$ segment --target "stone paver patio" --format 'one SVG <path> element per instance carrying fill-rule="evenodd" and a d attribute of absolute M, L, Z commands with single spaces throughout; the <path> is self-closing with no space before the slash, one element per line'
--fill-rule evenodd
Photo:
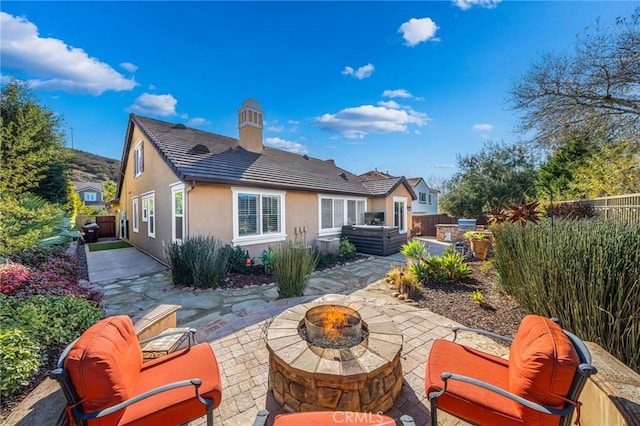
<path fill-rule="evenodd" d="M 398 262 L 398 256 L 391 259 L 372 257 L 365 260 L 314 274 L 303 297 L 277 300 L 277 287 L 273 284 L 234 289 L 194 291 L 181 291 L 172 286 L 169 271 L 124 279 L 99 282 L 105 293 L 105 303 L 108 315 L 121 314 L 137 315 L 161 303 L 181 304 L 182 308 L 178 313 L 178 325 L 198 328 L 196 337 L 199 342 L 210 342 L 215 352 L 221 369 L 223 388 L 223 401 L 214 414 L 218 425 L 251 425 L 258 411 L 265 408 L 272 414 L 284 412 L 268 391 L 268 354 L 265 343 L 267 329 L 273 318 L 291 307 L 304 303 L 348 300 L 359 302 L 383 312 L 402 332 L 404 339 L 401 360 L 404 377 L 402 390 L 393 407 L 387 414 L 396 417 L 407 414 L 413 417 L 417 425 L 426 425 L 429 420 L 428 402 L 424 391 L 425 362 L 434 339 L 453 336 L 449 328 L 460 324 L 392 297 L 390 288 L 382 279 L 392 264 Z M 461 334 L 459 340 L 470 346 L 505 357 L 509 350 L 482 336 Z M 457 425 L 459 420 L 443 415 L 438 419 L 441 425 Z M 204 417 L 190 424 L 196 426 L 205 424 Z"/>

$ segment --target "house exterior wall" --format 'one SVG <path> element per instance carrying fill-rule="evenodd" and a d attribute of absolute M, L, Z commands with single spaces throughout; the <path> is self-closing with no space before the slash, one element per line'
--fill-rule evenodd
<path fill-rule="evenodd" d="M 118 226 L 124 216 L 128 221 L 128 240 L 135 246 L 161 261 L 166 262 L 165 258 L 164 247 L 172 242 L 171 190 L 170 185 L 180 181 L 177 176 L 142 133 L 136 125 L 133 133 L 125 171 L 118 209 Z M 143 203 L 142 199 L 144 195 L 154 192 L 155 210 L 155 237 L 149 237 L 149 222 L 144 222 L 142 216 Z M 134 150 L 140 140 L 143 144 L 144 171 L 138 176 L 134 177 Z M 134 197 L 138 197 L 139 229 L 137 233 L 133 231 L 133 222 L 134 218 L 132 201 Z"/>
<path fill-rule="evenodd" d="M 232 243 L 234 237 L 233 232 L 233 195 L 232 188 L 243 188 L 250 192 L 252 190 L 269 192 L 269 190 L 246 187 L 237 187 L 226 185 L 220 185 L 197 183 L 193 189 L 186 192 L 187 230 L 187 235 L 191 236 L 200 235 L 212 235 L 227 243 Z M 285 206 L 284 219 L 285 238 L 280 240 L 306 240 L 309 245 L 318 237 L 319 225 L 319 202 L 317 193 L 297 191 L 284 191 Z M 263 250 L 280 242 L 278 241 L 259 243 L 236 242 L 234 245 L 242 246 L 248 251 L 251 257 L 258 258 Z"/>
<path fill-rule="evenodd" d="M 413 188 L 415 193 L 418 198 L 412 202 L 412 214 L 418 215 L 419 214 L 437 214 L 438 210 L 438 206 L 437 193 L 427 186 L 427 184 L 423 180 L 419 180 L 421 181 Z M 421 192 L 426 194 L 426 198 L 425 202 L 420 202 L 420 194 Z M 431 199 L 431 202 L 429 202 L 429 195 Z"/>

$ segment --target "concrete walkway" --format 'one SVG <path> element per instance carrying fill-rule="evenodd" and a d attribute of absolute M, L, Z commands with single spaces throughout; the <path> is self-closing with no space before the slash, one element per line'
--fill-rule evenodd
<path fill-rule="evenodd" d="M 424 390 L 425 362 L 434 339 L 451 337 L 450 328 L 459 324 L 391 296 L 392 290 L 382 279 L 392 265 L 404 262 L 404 256 L 398 254 L 384 258 L 374 256 L 345 266 L 314 273 L 303 297 L 277 300 L 277 286 L 271 284 L 228 290 L 183 291 L 173 287 L 168 269 L 136 249 L 129 248 L 87 253 L 91 279 L 105 291 L 104 304 L 108 315 L 125 314 L 135 317 L 161 303 L 181 304 L 182 308 L 178 313 L 178 325 L 198 328 L 197 341 L 211 343 L 219 362 L 223 387 L 223 401 L 215 413 L 215 424 L 234 426 L 251 425 L 257 412 L 265 408 L 275 415 L 282 411 L 268 391 L 268 355 L 265 345 L 266 331 L 273 317 L 293 306 L 312 301 L 340 301 L 348 298 L 379 310 L 394 322 L 402 333 L 404 338 L 401 360 L 404 376 L 403 388 L 388 416 L 398 417 L 403 414 L 411 415 L 419 426 L 429 422 L 428 402 Z M 25 425 L 43 421 L 42 413 L 36 411 L 45 404 L 52 413 L 60 405 L 61 397 L 56 384 L 47 379 L 5 420 L 8 425 Z M 464 344 L 500 356 L 506 356 L 508 349 L 482 336 L 463 334 L 461 340 Z M 153 273 L 110 279 L 113 270 L 138 272 L 150 267 Z M 455 425 L 464 423 L 443 413 L 439 418 L 440 425 Z M 434 244 L 431 254 L 438 254 L 446 245 Z M 205 417 L 191 423 L 192 426 L 205 425 Z"/>

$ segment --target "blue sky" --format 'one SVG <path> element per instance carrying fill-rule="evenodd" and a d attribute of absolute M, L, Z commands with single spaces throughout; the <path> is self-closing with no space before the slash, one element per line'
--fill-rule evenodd
<path fill-rule="evenodd" d="M 28 81 L 43 104 L 64 117 L 69 147 L 73 128 L 73 147 L 120 160 L 128 116 L 132 112 L 237 138 L 236 110 L 248 96 L 259 101 L 265 112 L 265 144 L 325 159 L 334 159 L 339 166 L 357 174 L 376 168 L 394 175 L 443 179 L 455 173 L 456 154 L 478 152 L 486 139 L 513 142 L 522 137 L 514 132 L 517 114 L 509 110 L 508 90 L 543 52 L 571 52 L 577 34 L 600 19 L 603 24 L 612 24 L 618 16 L 629 17 L 638 2 L 613 2 L 458 0 L 438 2 L 30 2 L 1 2 L 1 76 L 3 85 L 11 78 Z"/>

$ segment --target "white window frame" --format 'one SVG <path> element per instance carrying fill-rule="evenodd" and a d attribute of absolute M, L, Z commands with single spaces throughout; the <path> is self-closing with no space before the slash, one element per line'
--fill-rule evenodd
<path fill-rule="evenodd" d="M 285 196 L 286 192 L 282 191 L 277 191 L 238 187 L 232 187 L 232 202 L 233 224 L 233 236 L 232 243 L 235 245 L 247 245 L 285 241 L 287 236 L 285 231 L 286 227 L 286 221 Z M 257 229 L 259 233 L 257 235 L 243 236 L 239 236 L 239 223 L 238 212 L 239 214 L 238 197 L 239 194 L 246 194 L 255 195 L 260 197 L 265 196 L 275 196 L 279 197 L 280 205 L 280 232 L 274 233 L 262 234 L 262 212 L 261 210 L 258 218 Z"/>
<path fill-rule="evenodd" d="M 425 192 L 419 192 L 419 203 L 422 204 L 426 204 L 427 202 L 427 193 Z"/>
<path fill-rule="evenodd" d="M 432 195 L 430 192 L 428 195 L 428 204 L 431 205 L 432 203 Z"/>
<path fill-rule="evenodd" d="M 144 168 L 144 145 L 142 140 L 139 140 L 134 148 L 133 163 L 133 170 L 134 178 L 136 178 L 143 174 Z"/>
<path fill-rule="evenodd" d="M 148 222 L 148 198 L 144 197 L 142 199 L 142 222 Z"/>
<path fill-rule="evenodd" d="M 84 192 L 84 197 L 83 195 L 84 201 L 92 202 L 96 202 L 97 200 L 97 193 L 92 191 L 88 192 Z"/>
<path fill-rule="evenodd" d="M 332 214 L 335 214 L 333 207 L 335 200 L 342 200 L 343 204 L 343 223 L 347 225 L 348 215 L 348 201 L 356 201 L 356 215 L 357 213 L 357 203 L 363 201 L 364 203 L 362 223 L 360 223 L 356 220 L 356 225 L 364 225 L 364 214 L 367 210 L 367 198 L 363 197 L 352 197 L 338 196 L 326 194 L 318 194 L 318 227 L 319 231 L 318 235 L 321 236 L 333 235 L 342 232 L 342 227 L 322 228 L 322 199 L 331 199 L 332 201 Z"/>
<path fill-rule="evenodd" d="M 172 229 L 172 242 L 181 242 L 184 240 L 186 231 L 185 227 L 186 207 L 185 196 L 186 198 L 185 185 L 183 184 L 177 184 L 170 187 L 171 191 Z M 176 238 L 176 221 L 177 217 L 175 206 L 175 197 L 177 193 L 182 193 L 182 212 L 181 216 L 182 220 L 182 238 Z"/>
<path fill-rule="evenodd" d="M 138 207 L 139 201 L 138 197 L 132 197 L 132 213 L 133 211 L 132 224 L 133 232 L 135 233 L 139 233 L 139 211 Z"/>
<path fill-rule="evenodd" d="M 156 217 L 155 190 L 147 193 L 142 194 L 143 205 L 146 200 L 147 206 L 147 235 L 151 238 L 155 238 L 156 234 L 156 228 L 157 224 L 155 219 Z M 153 228 L 153 231 L 150 230 Z"/>
<path fill-rule="evenodd" d="M 393 199 L 392 212 L 393 222 L 393 226 L 398 226 L 400 235 L 401 234 L 407 233 L 407 225 L 408 221 L 407 214 L 408 211 L 407 206 L 407 197 L 395 197 L 394 195 Z M 399 202 L 403 203 L 403 220 L 402 227 L 396 224 L 395 211 L 395 202 Z"/>

